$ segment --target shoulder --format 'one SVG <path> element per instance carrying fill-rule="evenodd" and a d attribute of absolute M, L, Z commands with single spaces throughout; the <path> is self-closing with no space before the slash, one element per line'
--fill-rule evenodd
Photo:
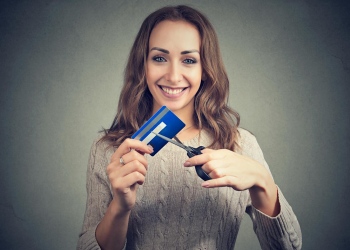
<path fill-rule="evenodd" d="M 251 147 L 257 144 L 257 140 L 254 134 L 251 132 L 243 128 L 239 127 L 238 130 L 238 144 L 242 149 Z"/>
<path fill-rule="evenodd" d="M 109 157 L 113 154 L 114 150 L 113 146 L 106 140 L 103 139 L 104 135 L 105 135 L 104 132 L 100 132 L 95 138 L 93 141 L 91 148 L 91 155 L 92 155 L 96 158 L 104 158 Z"/>
<path fill-rule="evenodd" d="M 240 148 L 239 148 L 237 152 L 243 155 L 249 156 L 250 157 L 260 162 L 264 162 L 264 158 L 263 153 L 258 143 L 256 136 L 251 132 L 247 130 L 242 128 L 238 128 L 238 133 L 239 131 L 238 138 L 238 144 Z"/>

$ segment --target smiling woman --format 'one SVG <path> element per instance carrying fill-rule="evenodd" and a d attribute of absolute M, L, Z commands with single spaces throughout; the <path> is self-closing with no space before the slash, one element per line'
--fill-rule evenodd
<path fill-rule="evenodd" d="M 245 130 L 239 127 L 239 115 L 227 105 L 229 82 L 222 61 L 215 32 L 207 18 L 195 9 L 185 6 L 163 7 L 149 15 L 143 23 L 132 47 L 125 73 L 124 85 L 120 96 L 117 114 L 111 127 L 93 143 L 88 167 L 87 204 L 83 227 L 77 249 L 233 249 L 244 212 L 251 216 L 256 234 L 263 249 L 301 249 L 301 233 L 298 221 L 291 207 L 274 181 L 255 137 Z M 130 139 L 131 135 L 164 104 L 187 125 L 177 136 L 184 144 L 196 148 L 202 145 L 207 148 L 200 154 L 188 159 L 182 150 L 168 144 L 152 158 L 149 154 L 153 152 L 153 148 L 138 140 Z M 197 176 L 193 166 L 202 165 L 202 169 L 211 178 L 203 183 Z"/>

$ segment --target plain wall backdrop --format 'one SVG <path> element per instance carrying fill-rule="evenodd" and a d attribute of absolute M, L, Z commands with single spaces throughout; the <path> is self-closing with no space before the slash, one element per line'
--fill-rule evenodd
<path fill-rule="evenodd" d="M 83 218 L 86 196 L 85 185 L 87 164 L 90 147 L 99 130 L 109 127 L 115 114 L 123 77 L 123 71 L 130 48 L 143 19 L 152 11 L 165 5 L 181 4 L 185 1 L 76 1 L 43 0 L 39 1 L 0 1 L 0 105 L 1 109 L 0 146 L 0 249 L 75 249 Z M 219 0 L 215 1 L 186 1 L 186 3 L 204 12 L 216 28 L 225 64 L 230 80 L 230 105 L 240 113 L 242 120 L 241 125 L 255 134 L 276 181 L 292 206 L 299 220 L 303 235 L 303 249 L 346 249 L 350 244 L 350 201 L 349 197 L 350 137 L 350 100 L 350 1 L 300 1 Z M 259 249 L 250 218 L 246 216 L 238 236 L 236 249 Z"/>

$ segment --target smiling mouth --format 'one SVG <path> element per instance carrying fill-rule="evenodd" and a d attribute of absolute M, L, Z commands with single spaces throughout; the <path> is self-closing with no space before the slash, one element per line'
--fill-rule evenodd
<path fill-rule="evenodd" d="M 163 86 L 159 86 L 163 91 L 170 95 L 175 95 L 180 93 L 186 89 L 188 87 L 184 88 L 170 88 Z"/>

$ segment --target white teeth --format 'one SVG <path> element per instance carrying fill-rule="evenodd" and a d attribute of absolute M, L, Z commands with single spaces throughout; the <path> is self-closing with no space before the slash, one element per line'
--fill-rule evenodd
<path fill-rule="evenodd" d="M 161 85 L 162 90 L 167 93 L 171 95 L 174 95 L 179 93 L 183 91 L 183 89 L 173 89 L 162 86 Z"/>

